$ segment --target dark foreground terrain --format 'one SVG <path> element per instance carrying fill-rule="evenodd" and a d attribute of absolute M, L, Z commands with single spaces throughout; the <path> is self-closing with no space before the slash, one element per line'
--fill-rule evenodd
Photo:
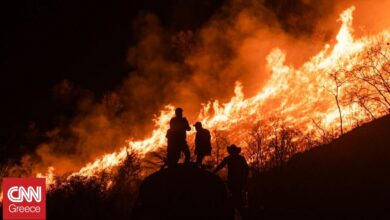
<path fill-rule="evenodd" d="M 251 219 L 390 219 L 390 117 L 387 116 L 355 129 L 327 145 L 318 147 L 306 152 L 296 155 L 283 167 L 274 169 L 257 178 L 250 181 L 250 202 L 251 206 L 249 210 Z"/>
<path fill-rule="evenodd" d="M 249 196 L 248 219 L 390 219 L 390 116 L 386 116 L 355 129 L 329 144 L 314 148 L 306 152 L 295 155 L 292 159 L 283 165 L 250 179 L 248 186 Z M 179 166 L 174 169 L 165 169 L 157 172 L 144 179 L 140 187 L 129 173 L 136 172 L 137 168 L 124 164 L 124 170 L 114 177 L 115 183 L 110 191 L 104 190 L 112 177 L 108 176 L 90 180 L 80 179 L 75 179 L 65 187 L 59 187 L 47 195 L 47 219 L 174 219 L 231 219 L 233 214 L 227 199 L 227 192 L 223 182 L 218 176 L 207 171 L 191 166 Z M 130 157 L 128 164 L 134 164 Z"/>
<path fill-rule="evenodd" d="M 247 219 L 390 219 L 390 117 L 387 116 L 355 129 L 327 145 L 316 147 L 306 152 L 297 154 L 289 161 L 282 166 L 273 169 L 249 180 L 249 206 L 247 212 Z M 228 208 L 222 206 L 225 204 L 223 189 L 221 181 L 211 173 L 194 168 L 179 167 L 175 170 L 166 170 L 156 173 L 145 179 L 140 191 L 140 197 L 135 207 L 139 219 L 229 219 L 230 215 L 221 216 L 221 212 L 232 213 Z M 221 205 L 216 205 L 216 201 L 222 201 Z"/>
<path fill-rule="evenodd" d="M 222 180 L 214 174 L 191 165 L 179 165 L 178 167 L 161 170 L 151 175 L 144 180 L 139 192 L 139 196 L 134 206 L 132 218 L 139 220 L 177 219 L 196 220 L 202 219 L 209 220 L 216 220 L 233 219 L 232 209 L 229 208 L 229 204 L 227 198 L 226 188 Z"/>

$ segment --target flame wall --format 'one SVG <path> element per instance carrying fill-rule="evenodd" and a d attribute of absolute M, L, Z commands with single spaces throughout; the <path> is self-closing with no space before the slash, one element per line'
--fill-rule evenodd
<path fill-rule="evenodd" d="M 43 172 L 43 176 L 52 176 L 54 171 L 60 174 L 77 171 L 71 175 L 92 175 L 104 169 L 110 169 L 122 161 L 129 146 L 137 150 L 142 154 L 164 146 L 168 120 L 172 115 L 173 106 L 163 107 L 167 103 L 183 107 L 190 121 L 201 120 L 209 130 L 222 130 L 227 132 L 229 141 L 243 145 L 252 123 L 261 120 L 268 120 L 276 116 L 283 123 L 300 131 L 305 135 L 316 129 L 313 124 L 313 120 L 328 130 L 337 130 L 339 125 L 337 108 L 332 93 L 335 89 L 331 74 L 343 70 L 339 77 L 343 79 L 346 72 L 359 64 L 369 48 L 373 47 L 381 39 L 388 42 L 389 38 L 388 28 L 390 25 L 386 9 L 390 1 L 383 1 L 375 4 L 370 1 L 353 1 L 355 7 L 351 7 L 351 1 L 332 2 L 328 1 L 297 1 L 300 5 L 293 14 L 281 3 L 233 0 L 226 4 L 199 30 L 184 31 L 174 34 L 166 32 L 156 16 L 149 13 L 141 13 L 133 27 L 139 32 L 139 43 L 129 49 L 128 62 L 135 68 L 120 88 L 112 92 L 100 101 L 94 102 L 87 93 L 78 105 L 81 113 L 66 128 L 60 127 L 46 134 L 51 139 L 38 147 L 36 160 L 33 166 L 33 173 Z M 363 121 L 371 119 L 358 105 L 342 105 L 342 113 L 345 120 L 345 130 L 351 129 L 356 119 Z M 357 85 L 352 82 L 345 82 L 340 90 L 340 98 L 349 89 Z M 385 109 L 378 107 L 373 110 L 376 117 L 387 113 Z M 163 109 L 151 124 L 150 116 L 159 110 Z M 178 48 L 175 57 L 171 57 L 172 44 Z M 357 20 L 352 29 L 352 15 L 353 11 Z M 298 28 L 301 20 L 305 20 L 304 28 Z M 70 84 L 59 85 L 62 90 Z M 200 110 L 200 103 L 206 103 Z M 65 129 L 70 135 L 63 135 Z M 52 166 L 50 169 L 46 175 L 46 168 Z"/>

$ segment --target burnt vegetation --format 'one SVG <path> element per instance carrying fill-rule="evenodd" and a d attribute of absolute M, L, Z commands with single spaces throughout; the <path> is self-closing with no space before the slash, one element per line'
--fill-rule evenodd
<path fill-rule="evenodd" d="M 123 163 L 113 172 L 104 172 L 94 177 L 90 178 L 82 177 L 78 176 L 72 177 L 69 180 L 58 178 L 55 184 L 51 186 L 53 190 L 50 190 L 47 195 L 47 219 L 130 219 L 132 206 L 137 196 L 137 191 L 141 181 L 140 176 L 140 162 L 138 156 L 133 153 L 129 153 Z"/>
<path fill-rule="evenodd" d="M 389 203 L 386 201 L 390 194 L 388 187 L 390 180 L 388 176 L 390 166 L 389 161 L 390 154 L 388 130 L 390 126 L 390 116 L 386 116 L 370 123 L 366 124 L 347 133 L 328 144 L 317 147 L 303 153 L 295 154 L 289 161 L 285 163 L 282 169 L 274 168 L 253 177 L 248 183 L 250 219 L 353 219 L 378 218 L 388 218 Z"/>

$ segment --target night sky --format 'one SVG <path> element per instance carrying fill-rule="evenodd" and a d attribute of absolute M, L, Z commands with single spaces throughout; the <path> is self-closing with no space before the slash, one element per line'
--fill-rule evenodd
<path fill-rule="evenodd" d="M 173 33 L 184 30 L 197 30 L 210 19 L 225 2 L 224 0 L 166 0 L 162 1 L 148 0 L 139 1 L 131 0 L 103 1 L 55 0 L 28 0 L 24 1 L 9 1 L 0 5 L 1 15 L 1 38 L 0 43 L 1 53 L 0 68 L 1 76 L 0 97 L 1 115 L 0 152 L 3 160 L 33 150 L 33 146 L 40 142 L 39 137 L 36 133 L 41 133 L 56 126 L 60 117 L 70 119 L 77 113 L 72 102 L 64 103 L 57 100 L 53 93 L 53 88 L 65 79 L 77 87 L 89 92 L 98 100 L 107 92 L 116 89 L 127 75 L 133 70 L 126 62 L 128 48 L 137 43 L 136 34 L 133 27 L 134 21 L 140 13 L 146 12 L 155 14 L 161 22 L 162 26 L 167 33 Z M 314 9 L 318 6 L 314 5 L 301 4 L 301 0 L 287 1 L 281 0 L 276 1 L 266 0 L 263 4 L 273 11 L 286 31 L 297 30 L 303 34 L 312 28 L 313 20 L 318 13 Z M 303 11 L 313 13 L 312 19 L 308 23 L 292 24 L 285 22 L 289 14 L 298 15 Z"/>
<path fill-rule="evenodd" d="M 6 4 L 2 3 L 1 9 L 1 64 L 0 68 L 1 76 L 0 94 L 1 98 L 1 145 L 2 151 L 7 153 L 9 159 L 12 153 L 18 154 L 18 148 L 26 142 L 26 133 L 30 129 L 46 130 L 54 126 L 56 117 L 64 115 L 70 117 L 75 114 L 71 105 L 67 106 L 57 102 L 53 95 L 53 87 L 63 80 L 68 80 L 77 86 L 92 92 L 97 99 L 107 91 L 114 89 L 129 73 L 132 68 L 125 63 L 128 48 L 135 43 L 132 25 L 134 19 L 140 12 L 150 12 L 158 16 L 165 29 L 174 31 L 195 29 L 207 21 L 214 11 L 221 5 L 222 1 L 199 0 L 187 1 L 174 0 L 164 1 L 145 0 L 141 1 L 124 0 L 112 1 L 39 0 L 27 0 L 25 1 L 10 1 Z"/>

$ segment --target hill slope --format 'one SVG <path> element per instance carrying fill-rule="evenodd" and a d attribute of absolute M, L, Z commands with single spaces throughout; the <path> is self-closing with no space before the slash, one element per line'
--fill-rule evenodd
<path fill-rule="evenodd" d="M 218 220 L 233 219 L 233 214 L 228 205 L 226 188 L 222 180 L 216 175 L 210 172 L 203 170 L 192 165 L 178 165 L 177 167 L 165 169 L 159 171 L 145 178 L 139 190 L 139 196 L 133 208 L 133 219 L 141 220 L 151 220 L 166 219 L 173 220 L 177 219 L 196 220 Z"/>
<path fill-rule="evenodd" d="M 250 216 L 255 219 L 262 217 L 262 219 L 298 218 L 303 219 L 336 219 L 341 218 L 345 219 L 368 218 L 390 216 L 390 115 L 355 129 L 327 145 L 321 146 L 295 156 L 283 167 L 269 171 L 251 182 L 250 191 L 251 199 Z"/>

